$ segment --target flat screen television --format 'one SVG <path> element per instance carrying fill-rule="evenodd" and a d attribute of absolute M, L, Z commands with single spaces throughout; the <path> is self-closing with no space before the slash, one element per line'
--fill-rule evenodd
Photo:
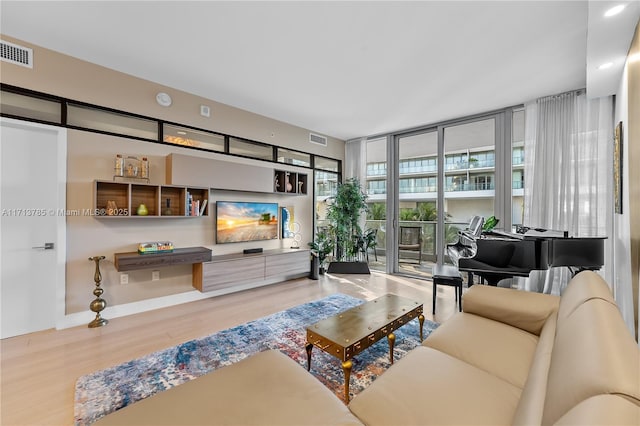
<path fill-rule="evenodd" d="M 216 244 L 267 240 L 278 239 L 278 203 L 247 202 L 227 201 L 216 201 Z"/>

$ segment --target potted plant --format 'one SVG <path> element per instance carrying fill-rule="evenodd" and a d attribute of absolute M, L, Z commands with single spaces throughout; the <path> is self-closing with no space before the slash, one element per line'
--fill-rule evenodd
<path fill-rule="evenodd" d="M 324 274 L 325 270 L 325 264 L 327 256 L 334 250 L 334 239 L 330 235 L 329 230 L 325 229 L 320 229 L 316 234 L 315 240 L 307 244 L 318 257 L 319 269 L 319 274 Z"/>
<path fill-rule="evenodd" d="M 370 273 L 367 263 L 362 229 L 360 223 L 362 216 L 368 209 L 366 202 L 367 195 L 363 192 L 359 180 L 352 178 L 338 185 L 334 201 L 327 209 L 327 219 L 335 239 L 336 259 L 329 264 L 328 273 Z"/>

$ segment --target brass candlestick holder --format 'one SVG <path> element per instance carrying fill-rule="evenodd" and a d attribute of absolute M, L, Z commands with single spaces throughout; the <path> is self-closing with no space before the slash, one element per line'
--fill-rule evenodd
<path fill-rule="evenodd" d="M 95 287 L 93 293 L 97 298 L 90 303 L 90 310 L 96 313 L 95 319 L 88 324 L 89 329 L 103 326 L 108 324 L 108 320 L 100 316 L 100 312 L 106 308 L 107 304 L 105 300 L 100 297 L 103 293 L 103 289 L 100 287 L 102 278 L 99 266 L 99 262 L 105 259 L 105 256 L 95 256 L 88 259 L 94 261 L 96 266 L 94 275 Z"/>

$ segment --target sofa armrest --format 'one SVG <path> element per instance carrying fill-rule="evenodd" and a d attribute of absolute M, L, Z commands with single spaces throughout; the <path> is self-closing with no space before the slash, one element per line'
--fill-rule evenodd
<path fill-rule="evenodd" d="M 539 336 L 545 322 L 549 316 L 558 309 L 560 297 L 552 295 L 529 292 L 505 288 L 479 285 L 473 285 L 465 294 L 463 300 L 463 308 L 464 312 L 470 313 L 510 325 Z"/>

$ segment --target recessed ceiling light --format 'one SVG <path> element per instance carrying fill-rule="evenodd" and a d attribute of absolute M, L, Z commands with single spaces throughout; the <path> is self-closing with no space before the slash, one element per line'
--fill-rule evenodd
<path fill-rule="evenodd" d="M 614 7 L 607 10 L 604 15 L 606 17 L 610 17 L 619 14 L 627 6 L 623 4 L 624 5 L 619 5 Z"/>
<path fill-rule="evenodd" d="M 606 62 L 608 63 L 604 63 L 599 66 L 598 69 L 601 70 L 607 69 L 613 66 L 613 62 Z"/>
<path fill-rule="evenodd" d="M 187 133 L 183 131 L 177 131 L 177 134 L 182 135 L 186 135 Z"/>

